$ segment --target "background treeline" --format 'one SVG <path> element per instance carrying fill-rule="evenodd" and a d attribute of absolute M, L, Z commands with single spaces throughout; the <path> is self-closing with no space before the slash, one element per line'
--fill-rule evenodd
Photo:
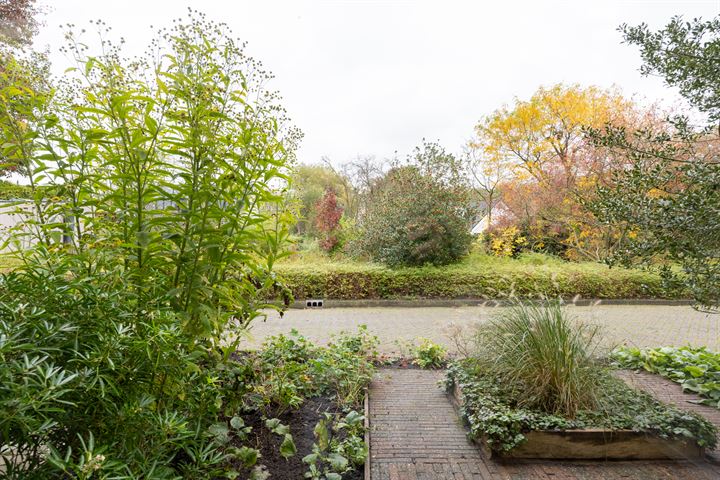
<path fill-rule="evenodd" d="M 360 255 L 391 265 L 447 264 L 457 261 L 469 253 L 472 238 L 467 233 L 483 217 L 489 225 L 480 242 L 488 252 L 501 256 L 515 256 L 523 250 L 548 253 L 570 260 L 600 260 L 621 246 L 628 237 L 635 238 L 637 232 L 598 221 L 585 205 L 594 199 L 597 187 L 611 185 L 613 173 L 627 169 L 631 160 L 594 141 L 588 132 L 592 129 L 603 131 L 609 124 L 631 133 L 639 130 L 670 134 L 673 127 L 666 119 L 669 113 L 654 106 L 642 106 L 624 97 L 618 90 L 574 85 L 557 85 L 540 89 L 528 100 L 517 99 L 483 118 L 474 128 L 474 135 L 458 154 L 449 153 L 439 144 L 425 141 L 404 159 L 379 160 L 374 157 L 361 157 L 336 167 L 328 158 L 315 165 L 298 165 L 293 175 L 288 197 L 297 207 L 298 219 L 293 232 L 301 238 L 302 249 L 316 248 L 331 254 Z"/>

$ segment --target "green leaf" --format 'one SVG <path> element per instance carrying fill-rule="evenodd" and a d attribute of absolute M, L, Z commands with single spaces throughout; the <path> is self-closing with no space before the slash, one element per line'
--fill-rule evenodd
<path fill-rule="evenodd" d="M 95 64 L 96 60 L 95 58 L 91 57 L 89 57 L 85 64 L 85 75 L 89 75 Z"/>
<path fill-rule="evenodd" d="M 317 462 L 319 458 L 319 454 L 315 453 L 311 453 L 302 458 L 302 462 L 308 464 L 313 464 Z"/>
<path fill-rule="evenodd" d="M 288 458 L 295 455 L 297 450 L 295 444 L 291 435 L 290 434 L 286 434 L 280 447 L 280 453 L 284 458 Z"/>
<path fill-rule="evenodd" d="M 290 430 L 288 426 L 281 423 L 279 419 L 274 418 L 266 420 L 265 424 L 268 429 L 272 432 L 279 435 L 285 435 L 290 433 Z"/>
<path fill-rule="evenodd" d="M 230 438 L 229 435 L 229 429 L 226 424 L 222 423 L 217 423 L 212 425 L 208 428 L 208 432 L 215 438 L 215 440 L 222 444 L 228 443 Z"/>
<path fill-rule="evenodd" d="M 348 459 L 342 455 L 338 453 L 330 453 L 327 458 L 328 461 L 332 467 L 335 471 L 342 472 L 346 470 L 348 465 Z"/>
<path fill-rule="evenodd" d="M 245 422 L 242 418 L 238 416 L 235 416 L 231 418 L 230 423 L 231 427 L 237 430 L 241 429 L 245 426 Z"/>
<path fill-rule="evenodd" d="M 268 472 L 264 466 L 256 466 L 252 471 L 249 480 L 265 480 L 269 478 L 270 477 L 270 473 Z"/>
<path fill-rule="evenodd" d="M 694 377 L 697 378 L 703 376 L 705 372 L 705 370 L 697 366 L 692 365 L 689 365 L 684 368 L 684 370 L 689 373 Z"/>
<path fill-rule="evenodd" d="M 255 465 L 259 457 L 260 453 L 257 449 L 250 448 L 246 446 L 236 449 L 233 453 L 236 458 L 242 462 L 245 467 L 251 467 Z"/>

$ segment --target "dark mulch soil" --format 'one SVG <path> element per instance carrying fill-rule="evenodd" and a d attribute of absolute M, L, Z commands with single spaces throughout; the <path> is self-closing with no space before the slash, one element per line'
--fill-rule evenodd
<path fill-rule="evenodd" d="M 246 425 L 253 428 L 250 440 L 243 444 L 260 450 L 262 457 L 257 462 L 267 467 L 271 480 L 303 480 L 307 465 L 302 462 L 302 458 L 311 453 L 315 439 L 313 431 L 323 412 L 338 412 L 337 408 L 328 397 L 308 398 L 299 409 L 278 416 L 282 423 L 289 426 L 297 451 L 296 455 L 287 459 L 283 458 L 279 453 L 280 445 L 283 439 L 279 436 L 268 431 L 259 415 L 243 415 Z M 354 471 L 348 472 L 343 475 L 343 480 L 361 480 L 364 475 L 363 467 L 360 467 Z"/>

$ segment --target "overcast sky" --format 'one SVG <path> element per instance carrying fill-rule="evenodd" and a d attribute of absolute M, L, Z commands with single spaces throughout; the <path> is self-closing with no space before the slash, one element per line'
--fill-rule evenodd
<path fill-rule="evenodd" d="M 424 138 L 440 141 L 449 151 L 460 151 L 480 118 L 516 97 L 527 98 L 540 86 L 561 82 L 606 87 L 617 85 L 627 95 L 638 94 L 650 101 L 660 100 L 672 104 L 677 96 L 658 79 L 639 76 L 640 59 L 635 48 L 621 44 L 618 24 L 647 22 L 651 27 L 662 27 L 672 15 L 707 18 L 720 14 L 720 0 L 692 1 L 621 1 L 479 0 L 469 1 L 353 0 L 282 1 L 216 0 L 189 1 L 169 0 L 43 0 L 52 7 L 36 44 L 49 46 L 55 71 L 61 72 L 69 63 L 56 49 L 62 42 L 61 24 L 72 23 L 83 28 L 92 19 L 102 19 L 112 26 L 116 35 L 128 39 L 128 54 L 141 53 L 152 35 L 151 25 L 168 26 L 174 18 L 184 16 L 189 6 L 207 13 L 210 18 L 228 23 L 236 36 L 248 42 L 248 53 L 263 62 L 276 76 L 272 87 L 281 93 L 290 116 L 305 135 L 299 154 L 300 161 L 313 164 L 326 155 L 338 164 L 360 155 L 391 157 L 396 150 L 403 156 Z"/>

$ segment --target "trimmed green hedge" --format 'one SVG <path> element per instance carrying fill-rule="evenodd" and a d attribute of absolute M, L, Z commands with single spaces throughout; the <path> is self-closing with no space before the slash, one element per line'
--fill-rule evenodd
<path fill-rule="evenodd" d="M 601 264 L 553 262 L 538 265 L 518 260 L 500 260 L 488 262 L 471 261 L 451 266 L 392 269 L 378 265 L 365 263 L 293 262 L 278 265 L 276 269 L 296 298 L 359 299 L 434 298 L 475 298 L 490 299 L 505 298 L 513 294 L 520 297 L 554 296 L 614 299 L 647 298 L 661 298 L 676 299 L 685 297 L 681 291 L 665 291 L 658 276 L 644 271 L 609 268 Z"/>
<path fill-rule="evenodd" d="M 0 200 L 5 200 L 28 199 L 33 197 L 32 191 L 31 187 L 24 185 L 17 185 L 13 183 L 4 180 L 0 180 Z"/>

